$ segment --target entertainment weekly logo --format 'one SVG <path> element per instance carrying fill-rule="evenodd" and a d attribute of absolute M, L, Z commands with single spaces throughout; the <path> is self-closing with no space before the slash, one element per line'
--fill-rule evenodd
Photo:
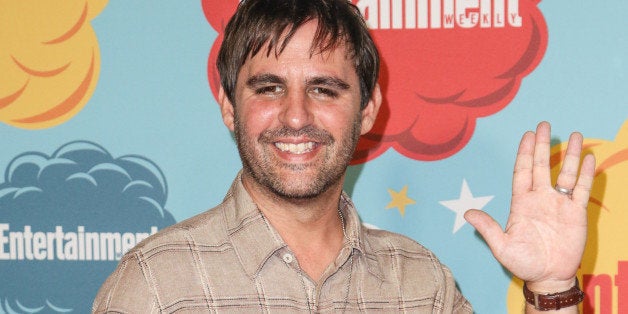
<path fill-rule="evenodd" d="M 522 27 L 522 19 L 519 13 L 519 0 L 480 1 L 458 0 L 394 0 L 390 1 L 370 0 L 352 1 L 361 11 L 371 30 L 392 29 L 450 29 L 458 27 L 463 28 L 472 28 L 479 27 L 483 28 L 500 27 Z"/>
<path fill-rule="evenodd" d="M 72 261 L 117 261 L 128 251 L 141 241 L 151 235 L 155 234 L 158 230 L 157 226 L 152 226 L 149 232 L 91 232 L 83 226 L 78 226 L 74 231 L 64 230 L 64 226 L 54 226 L 54 231 L 35 231 L 28 225 L 18 230 L 12 230 L 10 224 L 0 223 L 0 260 L 36 260 L 41 261 L 45 260 Z"/>
<path fill-rule="evenodd" d="M 157 165 L 148 158 L 138 155 L 113 156 L 103 147 L 90 141 L 74 141 L 63 145 L 50 154 L 46 152 L 32 151 L 22 153 L 12 159 L 5 167 L 0 182 L 0 313 L 89 313 L 98 288 L 113 271 L 122 255 L 142 240 L 162 229 L 176 222 L 165 206 L 168 192 L 165 176 Z"/>
<path fill-rule="evenodd" d="M 541 1 L 529 0 L 352 0 L 364 16 L 381 54 L 382 64 L 379 82 L 385 98 L 374 128 L 360 139 L 351 164 L 358 164 L 372 160 L 391 148 L 411 159 L 431 161 L 447 158 L 462 149 L 472 137 L 477 119 L 497 113 L 509 104 L 516 95 L 524 77 L 533 71 L 542 59 L 547 45 L 547 25 L 537 5 Z M 208 60 L 208 80 L 213 93 L 217 96 L 220 84 L 215 62 L 223 36 L 224 27 L 238 5 L 238 0 L 202 0 L 204 13 L 211 26 L 219 33 L 212 47 Z"/>

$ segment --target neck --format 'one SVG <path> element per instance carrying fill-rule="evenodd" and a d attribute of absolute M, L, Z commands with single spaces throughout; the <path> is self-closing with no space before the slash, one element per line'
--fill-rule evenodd
<path fill-rule="evenodd" d="M 314 198 L 302 199 L 286 199 L 273 194 L 265 187 L 261 186 L 251 177 L 243 174 L 242 179 L 243 185 L 267 220 L 277 231 L 287 245 L 294 252 L 302 270 L 315 281 L 320 279 L 328 265 L 335 260 L 344 242 L 343 219 L 338 209 L 340 197 L 342 190 L 342 180 L 337 184 Z"/>

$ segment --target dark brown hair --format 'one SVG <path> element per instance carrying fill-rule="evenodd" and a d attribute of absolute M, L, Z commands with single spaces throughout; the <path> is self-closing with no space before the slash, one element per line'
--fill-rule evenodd
<path fill-rule="evenodd" d="M 318 20 L 318 27 L 312 45 L 311 53 L 330 51 L 344 44 L 347 50 L 348 58 L 352 59 L 360 82 L 361 108 L 365 107 L 377 82 L 379 71 L 379 55 L 363 18 L 357 7 L 347 0 L 244 0 L 228 23 L 224 33 L 224 39 L 217 58 L 217 66 L 220 76 L 221 84 L 229 100 L 235 106 L 235 87 L 239 71 L 248 59 L 256 55 L 268 43 L 267 57 L 274 52 L 276 56 L 280 55 L 298 28 L 309 20 Z"/>

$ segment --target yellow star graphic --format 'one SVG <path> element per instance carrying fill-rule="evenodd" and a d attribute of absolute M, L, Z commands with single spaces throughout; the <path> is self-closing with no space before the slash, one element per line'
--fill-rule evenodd
<path fill-rule="evenodd" d="M 397 192 L 391 189 L 388 189 L 388 193 L 390 194 L 392 200 L 386 207 L 385 209 L 389 209 L 397 206 L 402 217 L 405 215 L 405 207 L 408 205 L 414 204 L 417 202 L 407 196 L 407 190 L 408 186 L 406 185 L 400 190 L 402 191 Z"/>

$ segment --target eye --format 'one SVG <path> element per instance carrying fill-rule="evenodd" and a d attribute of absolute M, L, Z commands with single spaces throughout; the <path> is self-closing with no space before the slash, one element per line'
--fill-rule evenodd
<path fill-rule="evenodd" d="M 277 94 L 282 93 L 284 89 L 281 86 L 277 85 L 266 85 L 268 86 L 263 86 L 255 89 L 255 93 L 259 95 L 273 95 Z"/>
<path fill-rule="evenodd" d="M 317 96 L 321 96 L 326 97 L 335 98 L 339 95 L 338 94 L 335 90 L 329 88 L 321 87 L 313 87 L 311 90 L 312 93 Z"/>

